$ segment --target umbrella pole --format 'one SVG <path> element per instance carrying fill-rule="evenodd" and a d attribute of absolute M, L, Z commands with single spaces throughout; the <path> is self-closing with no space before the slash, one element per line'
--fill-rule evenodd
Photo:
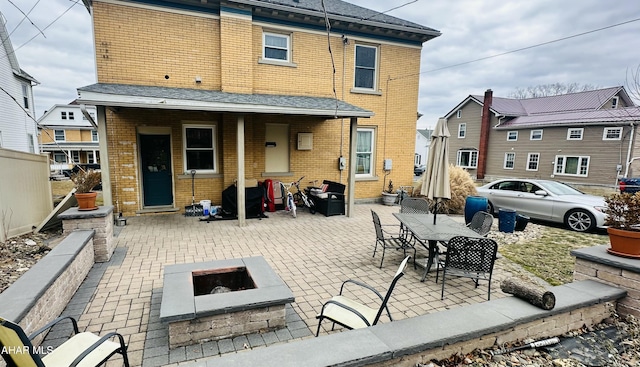
<path fill-rule="evenodd" d="M 436 224 L 436 220 L 438 209 L 438 200 L 436 197 L 435 201 L 434 210 L 434 218 L 433 222 L 434 226 Z"/>

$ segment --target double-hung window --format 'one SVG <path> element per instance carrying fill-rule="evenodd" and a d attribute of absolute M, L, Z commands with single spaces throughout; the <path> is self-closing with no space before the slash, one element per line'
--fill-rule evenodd
<path fill-rule="evenodd" d="M 621 140 L 622 136 L 622 127 L 607 127 L 605 128 L 604 129 L 603 136 L 603 140 Z"/>
<path fill-rule="evenodd" d="M 473 168 L 473 169 L 477 168 L 478 152 L 477 150 L 459 150 L 457 153 L 456 165 L 463 168 Z"/>
<path fill-rule="evenodd" d="M 377 47 L 361 45 L 355 45 L 355 76 L 354 87 L 357 88 L 375 90 L 376 88 L 377 62 L 377 55 L 378 49 Z"/>
<path fill-rule="evenodd" d="M 74 120 L 74 112 L 68 112 L 69 120 Z"/>
<path fill-rule="evenodd" d="M 529 153 L 528 155 L 527 162 L 527 166 L 526 170 L 529 171 L 538 171 L 539 162 L 540 158 L 540 154 L 538 153 Z"/>
<path fill-rule="evenodd" d="M 54 130 L 54 140 L 57 141 L 64 141 L 66 140 L 65 135 L 65 130 Z"/>
<path fill-rule="evenodd" d="M 542 140 L 543 132 L 543 130 L 539 129 L 537 130 L 531 130 L 530 136 L 530 140 Z"/>
<path fill-rule="evenodd" d="M 290 35 L 284 34 L 263 32 L 263 59 L 280 61 L 287 62 L 291 62 L 291 48 Z"/>
<path fill-rule="evenodd" d="M 507 134 L 507 141 L 517 141 L 518 137 L 518 131 L 508 131 Z"/>
<path fill-rule="evenodd" d="M 67 112 L 65 111 L 61 111 L 61 118 L 62 120 L 66 120 L 67 118 Z"/>
<path fill-rule="evenodd" d="M 26 84 L 22 84 L 23 102 L 23 104 L 24 108 L 28 110 L 30 105 L 29 100 L 29 86 Z"/>
<path fill-rule="evenodd" d="M 91 130 L 91 138 L 93 142 L 97 142 L 98 140 L 98 134 L 97 130 Z"/>
<path fill-rule="evenodd" d="M 466 136 L 466 123 L 460 123 L 458 127 L 458 138 L 465 138 Z"/>
<path fill-rule="evenodd" d="M 582 128 L 569 128 L 567 131 L 567 140 L 581 140 L 583 139 L 583 135 L 584 129 Z"/>
<path fill-rule="evenodd" d="M 373 176 L 373 168 L 375 133 L 375 129 L 371 128 L 358 128 L 357 131 L 356 154 L 356 175 L 360 175 Z"/>
<path fill-rule="evenodd" d="M 590 156 L 571 156 L 557 155 L 555 163 L 555 174 L 563 175 L 576 176 L 588 176 L 588 172 Z"/>
<path fill-rule="evenodd" d="M 506 154 L 505 152 L 504 165 L 503 169 L 514 169 L 515 163 L 515 153 L 511 152 L 507 152 Z"/>
<path fill-rule="evenodd" d="M 217 148 L 216 143 L 216 127 L 212 125 L 183 125 L 183 141 L 185 162 L 184 160 L 185 173 L 193 169 L 201 172 L 207 172 L 212 173 L 217 172 L 216 159 L 217 161 L 216 152 Z"/>

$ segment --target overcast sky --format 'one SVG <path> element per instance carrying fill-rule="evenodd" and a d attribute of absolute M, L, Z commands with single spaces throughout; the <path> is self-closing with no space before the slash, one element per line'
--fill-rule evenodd
<path fill-rule="evenodd" d="M 418 122 L 418 128 L 433 127 L 439 116 L 443 116 L 470 94 L 483 94 L 488 87 L 494 91 L 494 96 L 506 97 L 517 88 L 558 82 L 588 84 L 604 87 L 624 85 L 628 71 L 640 66 L 640 0 L 621 0 L 614 2 L 598 0 L 572 0 L 561 2 L 549 0 L 515 1 L 493 0 L 348 0 L 355 4 L 383 12 L 401 5 L 406 5 L 388 14 L 439 30 L 443 35 L 423 44 L 418 112 L 424 115 Z M 76 88 L 96 82 L 90 16 L 81 1 L 61 0 L 0 0 L 0 9 L 7 21 L 6 25 L 21 68 L 36 78 L 41 84 L 34 88 L 37 118 L 55 104 L 66 104 L 77 97 Z M 496 55 L 623 23 L 629 23 L 561 41 L 455 67 L 450 66 Z M 30 23 L 13 4 L 29 15 Z"/>

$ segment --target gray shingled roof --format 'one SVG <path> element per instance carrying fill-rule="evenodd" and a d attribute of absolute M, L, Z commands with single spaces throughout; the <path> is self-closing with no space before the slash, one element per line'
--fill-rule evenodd
<path fill-rule="evenodd" d="M 374 116 L 372 112 L 351 104 L 332 98 L 288 95 L 248 94 L 231 93 L 209 90 L 116 84 L 97 83 L 92 85 L 78 88 L 79 96 L 78 102 L 92 105 L 113 106 L 132 106 L 152 108 L 198 109 L 223 112 L 227 111 L 253 113 L 265 113 L 351 117 L 367 117 Z"/>
<path fill-rule="evenodd" d="M 381 26 L 392 25 L 410 28 L 414 31 L 421 32 L 427 31 L 431 36 L 435 32 L 439 34 L 437 30 L 385 14 L 340 0 L 324 0 L 325 6 L 330 18 L 334 15 L 350 18 L 356 21 L 366 20 L 370 22 L 380 23 Z M 323 12 L 322 3 L 320 0 L 235 0 L 235 2 L 250 3 L 266 3 L 285 6 L 303 10 L 308 10 L 316 12 Z M 399 5 L 390 1 L 387 5 L 389 9 Z"/>

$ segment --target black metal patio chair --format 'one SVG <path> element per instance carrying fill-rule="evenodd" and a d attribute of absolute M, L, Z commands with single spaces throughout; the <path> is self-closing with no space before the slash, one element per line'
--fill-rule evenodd
<path fill-rule="evenodd" d="M 387 228 L 393 227 L 394 228 L 400 228 L 400 224 L 387 224 L 385 225 L 381 224 L 378 214 L 372 210 L 371 211 L 376 234 L 376 241 L 373 256 L 374 258 L 379 244 L 382 248 L 382 257 L 380 265 L 382 269 L 386 248 L 390 248 L 403 251 L 404 256 L 406 257 L 407 250 L 412 250 L 414 259 L 414 270 L 416 267 L 415 261 L 416 249 L 413 243 L 405 239 L 402 235 L 393 235 L 392 232 L 399 233 L 399 230 L 390 231 L 383 228 L 383 226 Z"/>
<path fill-rule="evenodd" d="M 491 231 L 492 224 L 494 219 L 492 215 L 487 212 L 483 211 L 477 211 L 468 225 L 468 227 L 484 237 Z"/>

